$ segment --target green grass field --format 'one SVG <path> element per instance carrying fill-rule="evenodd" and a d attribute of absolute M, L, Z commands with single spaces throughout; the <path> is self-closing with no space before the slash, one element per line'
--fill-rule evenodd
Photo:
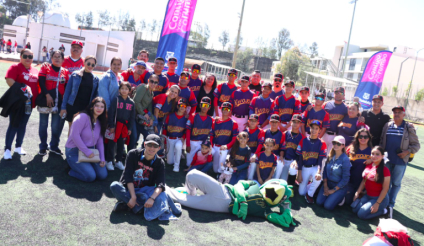
<path fill-rule="evenodd" d="M 166 222 L 155 221 L 147 222 L 143 217 L 128 213 L 116 214 L 111 212 L 116 201 L 109 190 L 110 183 L 119 179 L 121 173 L 117 170 L 110 172 L 107 180 L 90 183 L 84 183 L 68 176 L 66 172 L 67 164 L 64 158 L 53 155 L 37 156 L 39 140 L 38 133 L 38 113 L 34 110 L 28 125 L 23 147 L 29 154 L 21 157 L 15 154 L 12 161 L 0 160 L 0 241 L 2 245 L 170 245 L 290 245 L 361 245 L 364 240 L 372 236 L 379 219 L 363 221 L 357 218 L 347 206 L 336 208 L 335 212 L 330 212 L 316 205 L 308 205 L 303 197 L 299 197 L 295 188 L 295 197 L 291 199 L 293 204 L 292 211 L 297 227 L 282 228 L 268 222 L 261 218 L 248 217 L 244 222 L 232 215 L 211 213 L 184 208 L 182 216 L 178 221 Z M 424 150 L 415 155 L 414 161 L 408 166 L 396 204 L 394 218 L 409 228 L 412 239 L 419 245 L 424 242 L 424 193 L 422 186 L 424 179 Z M 167 167 L 167 184 L 175 188 L 183 185 L 185 172 L 173 173 L 171 167 Z M 0 63 L 0 96 L 8 89 L 3 76 L 11 63 Z M 4 138 L 9 119 L 0 118 L 0 142 L 4 143 Z M 66 124 L 63 132 L 60 145 L 63 152 L 68 129 Z M 418 131 L 422 145 L 424 142 L 424 128 L 420 127 Z M 0 150 L 1 158 L 4 150 Z"/>

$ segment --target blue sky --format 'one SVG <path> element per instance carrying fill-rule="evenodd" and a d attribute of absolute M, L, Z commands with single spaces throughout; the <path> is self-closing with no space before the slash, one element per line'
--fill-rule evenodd
<path fill-rule="evenodd" d="M 268 41 L 277 36 L 279 30 L 286 27 L 290 32 L 295 44 L 310 44 L 315 41 L 319 47 L 319 54 L 328 57 L 332 57 L 335 45 L 343 44 L 348 38 L 353 9 L 353 4 L 349 4 L 350 0 L 246 0 L 242 29 L 243 45 L 254 47 L 259 36 Z M 390 49 L 399 45 L 410 47 L 417 49 L 424 48 L 424 32 L 420 30 L 424 23 L 424 0 L 358 0 L 351 41 L 352 44 L 366 45 L 381 44 L 389 45 Z M 193 22 L 208 23 L 211 33 L 208 47 L 213 45 L 213 49 L 222 49 L 218 39 L 223 30 L 229 30 L 231 41 L 236 38 L 239 21 L 238 15 L 241 11 L 242 0 L 198 0 Z M 71 1 L 59 1 L 63 10 L 69 14 L 72 23 L 77 12 L 106 9 L 117 15 L 121 12 L 127 12 L 136 19 L 137 23 L 143 18 L 149 23 L 152 19 L 163 20 L 168 0 L 160 0 L 148 1 L 144 0 L 132 1 L 127 0 L 113 1 L 104 1 L 100 5 L 98 1 L 75 0 Z"/>

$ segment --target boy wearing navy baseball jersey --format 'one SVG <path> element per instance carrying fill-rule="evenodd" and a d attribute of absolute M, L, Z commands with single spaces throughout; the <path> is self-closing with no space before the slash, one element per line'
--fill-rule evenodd
<path fill-rule="evenodd" d="M 284 95 L 285 93 L 285 91 L 283 89 L 282 82 L 283 84 L 284 76 L 280 73 L 278 73 L 274 75 L 273 85 L 273 89 L 271 93 L 270 94 L 270 98 L 274 100 L 279 96 Z"/>
<path fill-rule="evenodd" d="M 144 83 L 146 83 L 147 85 L 149 77 L 153 74 L 156 74 L 159 78 L 159 83 L 156 87 L 154 91 L 154 96 L 156 96 L 167 91 L 168 87 L 168 78 L 163 74 L 162 73 L 164 68 L 165 62 L 164 58 L 158 57 L 155 60 L 154 64 L 154 69 L 152 72 L 148 72 L 144 77 Z"/>
<path fill-rule="evenodd" d="M 290 125 L 289 124 L 293 114 L 299 114 L 300 112 L 300 101 L 295 98 L 292 93 L 293 93 L 295 87 L 295 83 L 292 81 L 287 81 L 286 80 L 285 85 L 286 90 L 284 95 L 277 97 L 274 102 L 274 106 L 273 113 L 277 114 L 280 116 L 280 120 L 281 124 L 280 130 L 284 132 L 288 129 L 289 129 Z"/>
<path fill-rule="evenodd" d="M 317 137 L 319 133 L 321 127 L 321 123 L 316 120 L 310 123 L 311 131 L 311 136 L 306 138 L 302 139 L 299 144 L 296 152 L 299 156 L 298 161 L 298 177 L 297 179 L 299 183 L 299 193 L 301 196 L 305 196 L 306 201 L 309 203 L 314 203 L 313 197 L 316 190 L 322 181 L 322 177 L 321 174 L 323 158 L 326 158 L 327 150 L 326 143 Z M 308 185 L 309 180 L 312 175 L 313 179 L 312 183 Z"/>
<path fill-rule="evenodd" d="M 257 114 L 259 117 L 259 124 L 262 129 L 269 129 L 269 117 L 273 101 L 269 96 L 272 90 L 272 86 L 270 82 L 265 82 L 262 86 L 262 94 L 259 96 L 252 99 L 249 109 L 249 115 L 253 114 Z"/>
<path fill-rule="evenodd" d="M 192 72 L 190 80 L 188 84 L 188 86 L 195 96 L 197 98 L 198 95 L 200 91 L 200 88 L 203 82 L 199 77 L 200 73 L 201 73 L 201 69 L 200 65 L 196 64 L 195 63 L 192 67 Z"/>
<path fill-rule="evenodd" d="M 265 140 L 265 151 L 259 153 L 258 157 L 256 161 L 256 172 L 254 178 L 261 185 L 269 180 L 273 177 L 277 163 L 277 157 L 272 151 L 275 145 L 276 144 L 274 139 L 269 138 Z"/>
<path fill-rule="evenodd" d="M 259 116 L 255 114 L 251 114 L 249 117 L 248 126 L 244 131 L 248 133 L 249 139 L 248 143 L 247 144 L 251 150 L 251 155 L 250 164 L 248 172 L 248 179 L 253 181 L 253 177 L 256 171 L 256 165 L 255 161 L 256 161 L 259 154 L 262 150 L 263 145 L 264 141 L 264 131 L 258 127 L 259 121 Z"/>
<path fill-rule="evenodd" d="M 188 167 L 190 164 L 190 162 L 193 158 L 195 154 L 201 147 L 201 143 L 205 141 L 209 136 L 213 121 L 214 121 L 207 113 L 211 105 L 211 99 L 208 97 L 203 97 L 200 102 L 201 112 L 189 116 L 187 123 L 186 139 L 187 163 Z"/>
<path fill-rule="evenodd" d="M 330 121 L 330 125 L 327 129 L 322 139 L 327 143 L 327 152 L 331 150 L 332 146 L 332 142 L 337 133 L 337 128 L 340 123 L 343 119 L 348 113 L 348 110 L 346 106 L 343 101 L 345 98 L 345 91 L 343 87 L 337 87 L 334 91 L 334 100 L 324 103 L 323 107 L 325 111 L 329 113 Z"/>
<path fill-rule="evenodd" d="M 305 111 L 310 104 L 311 106 L 311 104 L 308 99 L 308 98 L 310 94 L 309 87 L 305 86 L 304 86 L 300 88 L 299 93 L 300 98 L 301 98 L 300 102 L 301 106 L 301 113 L 305 112 Z"/>
<path fill-rule="evenodd" d="M 302 134 L 306 136 L 310 136 L 310 126 L 309 126 L 312 121 L 317 120 L 322 124 L 322 127 L 320 132 L 318 136 L 318 138 L 322 138 L 326 130 L 329 126 L 330 122 L 329 119 L 329 115 L 322 107 L 323 104 L 325 100 L 325 94 L 321 92 L 320 92 L 315 95 L 315 104 L 313 108 L 309 111 L 305 111 L 303 114 L 302 121 Z"/>
<path fill-rule="evenodd" d="M 187 116 L 192 114 L 196 111 L 197 101 L 197 100 L 194 94 L 187 85 L 188 85 L 190 77 L 189 73 L 185 71 L 184 70 L 181 74 L 179 84 L 179 86 L 181 90 L 179 96 L 179 98 L 185 98 L 190 106 L 188 107 L 186 113 L 188 113 L 188 115 Z"/>
<path fill-rule="evenodd" d="M 221 107 L 224 102 L 229 102 L 231 97 L 232 93 L 238 89 L 238 88 L 235 83 L 235 82 L 237 78 L 237 70 L 235 69 L 230 69 L 227 76 L 228 80 L 226 83 L 219 84 L 215 90 L 214 93 L 215 98 L 214 99 L 214 105 L 215 115 L 221 117 L 222 117 L 222 112 Z"/>
<path fill-rule="evenodd" d="M 167 65 L 168 65 L 168 70 L 165 74 L 165 75 L 168 79 L 168 84 L 169 88 L 173 85 L 174 85 L 178 84 L 179 80 L 179 75 L 175 73 L 175 69 L 176 69 L 178 64 L 177 62 L 177 58 L 173 57 L 169 57 Z"/>
<path fill-rule="evenodd" d="M 230 102 L 233 106 L 232 112 L 233 114 L 232 119 L 237 122 L 240 131 L 244 130 L 247 125 L 250 104 L 254 96 L 254 94 L 248 87 L 250 83 L 250 78 L 247 76 L 242 76 L 241 81 L 240 79 L 241 88 L 233 92 L 230 98 Z"/>
<path fill-rule="evenodd" d="M 210 133 L 210 140 L 213 146 L 213 151 L 215 151 L 213 158 L 213 169 L 215 173 L 219 173 L 220 169 L 220 163 L 225 163 L 228 152 L 231 148 L 235 142 L 238 134 L 239 133 L 237 123 L 230 118 L 231 114 L 232 105 L 228 102 L 224 102 L 222 105 L 222 118 L 217 119 L 216 121 L 212 123 L 212 127 Z"/>

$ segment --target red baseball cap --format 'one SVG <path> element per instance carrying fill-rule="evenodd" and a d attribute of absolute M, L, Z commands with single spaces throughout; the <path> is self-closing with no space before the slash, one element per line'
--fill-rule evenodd
<path fill-rule="evenodd" d="M 83 47 L 83 43 L 80 41 L 74 40 L 73 42 L 72 40 L 71 47 L 73 45 L 77 45 L 81 46 L 82 49 Z"/>

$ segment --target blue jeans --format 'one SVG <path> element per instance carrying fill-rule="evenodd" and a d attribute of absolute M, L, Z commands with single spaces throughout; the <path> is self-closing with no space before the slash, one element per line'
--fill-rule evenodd
<path fill-rule="evenodd" d="M 390 188 L 388 192 L 389 198 L 389 206 L 393 208 L 394 207 L 397 195 L 400 190 L 401 186 L 401 182 L 405 173 L 407 165 L 396 165 L 389 162 L 387 162 L 386 165 L 390 171 L 390 176 L 391 174 L 390 181 Z"/>
<path fill-rule="evenodd" d="M 234 185 L 240 180 L 247 180 L 247 168 L 239 171 L 237 171 L 233 173 L 231 178 L 229 184 Z"/>
<path fill-rule="evenodd" d="M 188 170 L 190 171 L 194 169 L 198 170 L 204 173 L 207 173 L 213 166 L 213 162 L 210 162 L 206 163 L 202 165 L 193 166 Z"/>
<path fill-rule="evenodd" d="M 139 134 L 137 128 L 138 123 L 137 123 L 135 119 L 132 127 L 130 138 L 129 145 L 127 147 L 127 152 L 128 152 L 133 149 L 137 148 L 137 143 L 139 136 Z"/>
<path fill-rule="evenodd" d="M 141 133 L 143 136 L 143 142 L 141 142 L 141 147 L 144 148 L 144 144 L 143 146 L 144 141 L 149 133 L 144 126 L 137 123 L 136 122 L 137 136 L 137 143 L 138 141 Z"/>
<path fill-rule="evenodd" d="M 21 147 L 23 142 L 24 136 L 25 138 L 26 128 L 27 124 L 30 117 L 30 114 L 28 115 L 23 112 L 22 113 L 24 114 L 21 119 L 20 123 L 18 127 L 14 127 L 11 125 L 12 121 L 12 116 L 14 116 L 16 112 L 11 112 L 9 116 L 9 124 L 8 128 L 6 132 L 5 143 L 5 150 L 7 149 L 11 150 L 12 144 L 15 137 L 16 135 L 16 139 L 15 148 Z"/>
<path fill-rule="evenodd" d="M 47 144 L 47 140 L 48 134 L 47 132 L 49 119 L 49 115 L 51 115 L 51 134 L 50 149 L 56 150 L 59 148 L 59 144 L 60 138 L 64 125 L 65 120 L 61 118 L 59 114 L 41 114 L 40 112 L 39 129 L 39 134 L 40 140 L 39 149 L 42 150 L 46 150 L 48 146 Z"/>
<path fill-rule="evenodd" d="M 106 167 L 100 167 L 98 163 L 84 163 L 86 162 L 77 163 L 78 159 L 78 148 L 66 148 L 65 150 L 66 158 L 68 163 L 71 168 L 69 175 L 82 181 L 87 182 L 92 182 L 96 179 L 103 180 L 107 178 L 107 171 Z"/>
<path fill-rule="evenodd" d="M 344 198 L 346 194 L 347 190 L 347 185 L 342 188 L 336 191 L 332 194 L 328 196 L 324 196 L 324 185 L 323 185 L 320 190 L 317 197 L 316 202 L 317 204 L 321 206 L 323 205 L 325 209 L 329 210 L 333 210 Z M 334 189 L 334 187 L 338 184 L 333 182 L 329 181 L 327 183 L 329 190 Z"/>
<path fill-rule="evenodd" d="M 348 183 L 347 186 L 347 191 L 345 197 L 345 204 L 350 205 L 352 204 L 353 200 L 354 197 L 357 190 L 352 183 Z"/>
<path fill-rule="evenodd" d="M 131 198 L 131 194 L 130 193 L 123 185 L 123 184 L 117 181 L 114 181 L 110 186 L 112 193 L 118 201 L 121 201 L 127 203 L 129 202 Z M 136 196 L 137 196 L 137 203 L 132 209 L 133 213 L 137 213 L 142 209 L 143 209 L 145 203 L 149 197 L 148 197 L 146 193 L 142 192 L 140 188 L 134 188 Z"/>
<path fill-rule="evenodd" d="M 158 121 L 158 126 L 157 124 L 158 131 L 157 135 L 160 136 L 161 134 L 163 123 L 163 121 Z M 163 155 L 164 153 L 164 149 L 162 149 L 158 151 L 158 155 Z"/>
<path fill-rule="evenodd" d="M 389 202 L 388 195 L 384 198 L 379 207 L 378 211 L 375 213 L 371 213 L 371 208 L 376 202 L 378 198 L 378 196 L 374 197 L 365 194 L 360 200 L 356 207 L 354 209 L 353 207 L 353 212 L 357 214 L 360 219 L 369 219 L 380 216 L 384 214 L 384 209 L 388 206 Z"/>

